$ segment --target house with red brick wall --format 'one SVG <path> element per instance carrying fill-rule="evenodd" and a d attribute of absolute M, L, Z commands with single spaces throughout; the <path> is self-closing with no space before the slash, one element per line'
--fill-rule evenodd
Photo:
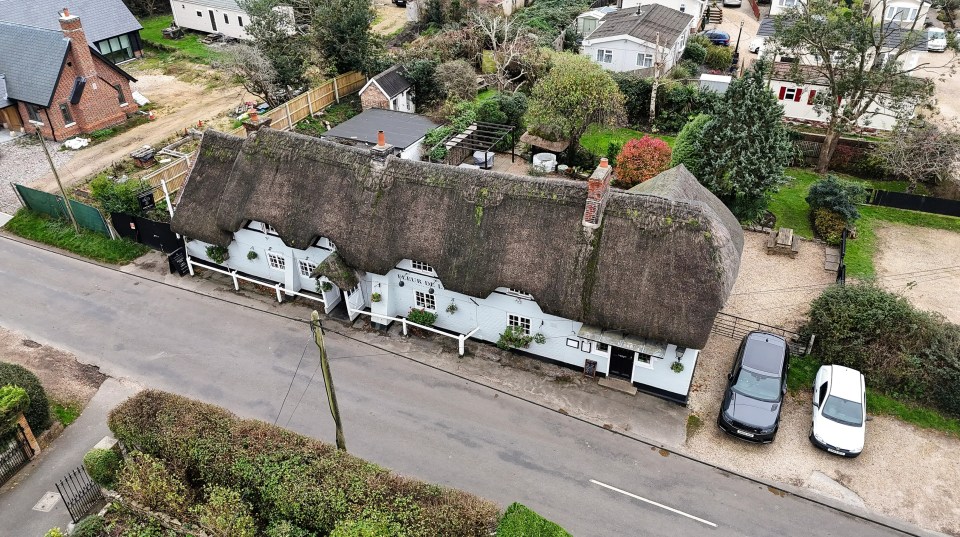
<path fill-rule="evenodd" d="M 65 9 L 59 16 L 60 31 L 4 22 L 0 22 L 0 70 L 6 87 L 6 98 L 0 101 L 0 115 L 7 129 L 34 133 L 36 128 L 31 122 L 42 122 L 41 131 L 44 137 L 58 141 L 121 123 L 138 110 L 130 85 L 135 79 L 108 59 L 89 43 L 79 18 Z"/>

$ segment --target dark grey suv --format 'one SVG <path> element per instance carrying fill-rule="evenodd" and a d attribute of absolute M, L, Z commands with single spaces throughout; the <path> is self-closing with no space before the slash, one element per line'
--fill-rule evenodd
<path fill-rule="evenodd" d="M 789 357 L 789 349 L 785 340 L 780 336 L 764 332 L 755 331 L 748 334 L 741 344 L 732 370 L 728 377 L 728 382 L 718 419 L 718 426 L 726 432 L 744 440 L 760 443 L 772 442 L 778 429 L 782 402 L 786 389 L 786 379 Z"/>

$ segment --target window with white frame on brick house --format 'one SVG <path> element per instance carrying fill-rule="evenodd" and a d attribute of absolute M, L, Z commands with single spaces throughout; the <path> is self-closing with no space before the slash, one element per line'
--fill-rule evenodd
<path fill-rule="evenodd" d="M 298 265 L 299 271 L 301 276 L 305 277 L 310 278 L 313 272 L 317 268 L 317 264 L 304 260 L 298 260 Z"/>
<path fill-rule="evenodd" d="M 612 63 L 612 50 L 598 49 L 597 52 L 597 61 L 601 63 Z"/>
<path fill-rule="evenodd" d="M 514 327 L 518 327 L 522 329 L 525 335 L 530 335 L 532 322 L 530 318 L 523 317 L 518 315 L 508 314 L 508 326 Z"/>
<path fill-rule="evenodd" d="M 272 252 L 267 253 L 268 262 L 269 266 L 274 269 L 282 271 L 286 270 L 285 269 L 285 258 L 280 254 Z"/>
<path fill-rule="evenodd" d="M 436 305 L 435 296 L 431 294 L 419 291 L 415 291 L 415 301 L 418 308 L 429 310 L 436 310 Z"/>

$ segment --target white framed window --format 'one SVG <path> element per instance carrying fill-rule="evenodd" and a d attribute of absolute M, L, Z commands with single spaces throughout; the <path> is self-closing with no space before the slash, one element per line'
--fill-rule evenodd
<path fill-rule="evenodd" d="M 416 305 L 418 308 L 435 311 L 436 307 L 435 296 L 431 294 L 419 291 L 415 291 L 415 297 Z"/>
<path fill-rule="evenodd" d="M 412 266 L 413 270 L 424 272 L 434 273 L 435 272 L 433 267 L 427 264 L 418 261 L 412 260 Z"/>
<path fill-rule="evenodd" d="M 593 342 L 592 342 L 588 340 L 583 340 L 582 342 L 581 340 L 581 345 L 580 349 L 582 352 L 586 352 L 588 353 L 592 352 L 593 348 Z"/>
<path fill-rule="evenodd" d="M 653 54 L 643 53 L 638 53 L 637 58 L 637 63 L 638 67 L 651 67 L 653 64 Z"/>
<path fill-rule="evenodd" d="M 597 56 L 596 61 L 602 63 L 612 63 L 612 50 L 598 49 L 597 52 Z"/>
<path fill-rule="evenodd" d="M 532 300 L 533 296 L 518 289 L 508 288 L 507 294 L 519 298 Z"/>
<path fill-rule="evenodd" d="M 309 261 L 303 260 L 298 260 L 298 265 L 299 271 L 301 276 L 305 277 L 310 278 L 313 271 L 317 268 L 317 264 Z"/>
<path fill-rule="evenodd" d="M 784 93 L 784 95 L 783 99 L 791 101 L 795 100 L 798 88 L 787 88 Z"/>
<path fill-rule="evenodd" d="M 285 269 L 285 258 L 280 254 L 273 252 L 267 252 L 268 263 L 270 267 L 277 270 L 284 271 Z"/>
<path fill-rule="evenodd" d="M 531 331 L 531 319 L 517 315 L 512 314 L 508 314 L 508 326 L 514 327 L 518 327 L 522 329 L 525 335 L 530 335 Z"/>
<path fill-rule="evenodd" d="M 885 19 L 889 21 L 910 22 L 914 21 L 917 17 L 918 12 L 918 8 L 905 7 L 891 6 L 887 8 Z"/>
<path fill-rule="evenodd" d="M 566 346 L 574 348 L 579 348 L 580 344 L 579 340 L 571 338 L 567 338 L 566 341 Z"/>
<path fill-rule="evenodd" d="M 636 358 L 636 363 L 641 367 L 652 369 L 654 368 L 652 363 L 651 356 L 646 354 L 640 353 L 639 352 L 635 354 Z"/>

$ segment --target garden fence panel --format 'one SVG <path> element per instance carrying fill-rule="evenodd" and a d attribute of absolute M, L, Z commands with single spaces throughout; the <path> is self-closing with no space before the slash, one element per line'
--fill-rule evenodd
<path fill-rule="evenodd" d="M 874 189 L 869 189 L 867 204 L 889 207 L 942 215 L 960 217 L 960 201 L 942 198 Z"/>
<path fill-rule="evenodd" d="M 59 219 L 69 219 L 62 197 L 57 195 L 30 188 L 16 183 L 15 188 L 29 209 Z M 71 208 L 80 227 L 111 237 L 109 228 L 101 212 L 95 207 L 70 199 Z"/>

